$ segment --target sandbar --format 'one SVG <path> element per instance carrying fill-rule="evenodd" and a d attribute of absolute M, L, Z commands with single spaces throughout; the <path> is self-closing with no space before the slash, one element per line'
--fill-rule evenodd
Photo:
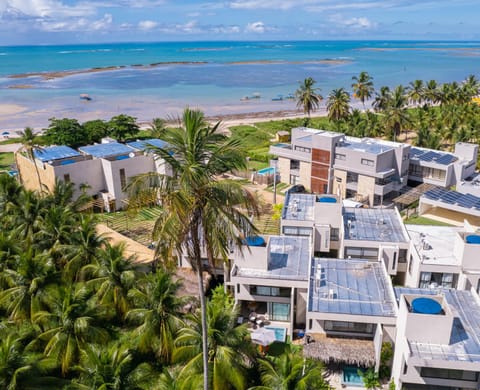
<path fill-rule="evenodd" d="M 0 116 L 9 115 L 14 115 L 22 112 L 26 110 L 26 107 L 20 105 L 14 104 L 0 104 Z"/>

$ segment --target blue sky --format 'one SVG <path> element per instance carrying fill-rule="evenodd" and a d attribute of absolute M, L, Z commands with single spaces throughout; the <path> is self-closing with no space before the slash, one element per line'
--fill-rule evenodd
<path fill-rule="evenodd" d="M 0 0 L 0 45 L 48 44 L 141 41 L 204 40 L 290 40 L 365 39 L 444 40 L 480 40 L 480 30 L 478 20 L 480 13 L 480 0 L 267 0 L 234 0 L 228 1 L 186 0 Z"/>

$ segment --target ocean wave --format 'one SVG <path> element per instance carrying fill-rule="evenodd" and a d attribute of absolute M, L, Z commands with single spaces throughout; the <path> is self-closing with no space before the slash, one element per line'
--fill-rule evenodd
<path fill-rule="evenodd" d="M 89 50 L 68 50 L 60 51 L 57 53 L 62 54 L 69 54 L 86 53 L 105 52 L 110 52 L 113 50 L 111 49 L 91 49 Z"/>
<path fill-rule="evenodd" d="M 0 56 L 4 56 L 8 54 L 7 53 L 0 53 Z"/>
<path fill-rule="evenodd" d="M 202 47 L 194 47 L 192 48 L 184 48 L 180 49 L 180 51 L 187 52 L 206 51 L 225 51 L 233 49 L 230 47 L 220 47 L 216 48 Z"/>

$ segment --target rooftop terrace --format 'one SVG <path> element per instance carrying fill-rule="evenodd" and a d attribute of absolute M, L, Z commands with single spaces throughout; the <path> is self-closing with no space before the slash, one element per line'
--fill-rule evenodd
<path fill-rule="evenodd" d="M 286 220 L 313 221 L 315 213 L 315 206 L 316 196 L 312 194 L 288 193 L 285 199 L 284 203 L 284 207 L 282 213 L 282 218 Z"/>
<path fill-rule="evenodd" d="M 34 150 L 34 156 L 41 161 L 44 162 L 52 161 L 80 156 L 81 154 L 77 151 L 70 147 L 63 145 L 59 146 L 52 146 L 41 148 L 43 149 Z"/>
<path fill-rule="evenodd" d="M 454 246 L 456 235 L 463 230 L 462 228 L 438 226 L 418 225 L 405 225 L 406 228 L 410 236 L 415 248 L 418 253 L 423 264 L 454 265 L 460 265 L 460 260 L 456 259 L 454 255 Z"/>
<path fill-rule="evenodd" d="M 409 344 L 412 356 L 427 360 L 434 360 L 472 362 L 476 363 L 480 362 L 480 305 L 479 298 L 469 291 L 449 290 L 443 289 L 439 290 L 433 289 L 415 289 L 411 288 L 397 287 L 395 293 L 398 302 L 402 293 L 403 294 L 432 295 L 443 294 L 450 308 L 454 315 L 452 330 L 449 344 L 436 344 L 422 343 L 409 341 Z"/>
<path fill-rule="evenodd" d="M 127 143 L 127 145 L 135 149 L 142 151 L 148 148 L 154 147 L 157 148 L 162 148 L 166 146 L 168 144 L 164 141 L 159 139 L 148 139 L 146 140 L 141 140 L 130 142 Z"/>
<path fill-rule="evenodd" d="M 306 237 L 278 236 L 270 236 L 267 248 L 269 249 L 267 269 L 238 268 L 236 272 L 236 276 L 254 278 L 280 279 L 291 280 L 308 280 L 308 269 L 310 261 L 310 240 Z"/>
<path fill-rule="evenodd" d="M 404 229 L 401 219 L 398 213 L 395 209 L 381 209 L 359 208 L 350 208 L 344 207 L 343 217 L 345 236 L 346 240 L 380 241 L 385 242 L 408 242 L 409 240 Z"/>
<path fill-rule="evenodd" d="M 353 137 L 345 137 L 345 141 L 340 144 L 340 147 L 346 148 L 352 150 L 360 151 L 372 154 L 380 154 L 393 149 L 391 145 L 375 139 L 367 138 L 362 139 Z"/>
<path fill-rule="evenodd" d="M 389 279 L 382 263 L 357 260 L 315 258 L 312 262 L 310 278 L 308 310 L 313 312 L 332 313 L 356 315 L 391 317 L 396 316 L 396 310 L 395 299 Z"/>
<path fill-rule="evenodd" d="M 441 152 L 434 150 L 415 147 L 412 147 L 410 151 L 410 160 L 417 161 L 429 162 L 433 162 L 442 165 L 448 165 L 458 160 L 458 157 L 451 153 Z"/>

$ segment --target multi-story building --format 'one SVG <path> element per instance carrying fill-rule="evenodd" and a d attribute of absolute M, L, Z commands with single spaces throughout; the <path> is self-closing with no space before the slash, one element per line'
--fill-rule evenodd
<path fill-rule="evenodd" d="M 479 375 L 480 369 L 480 300 L 476 293 L 469 291 L 461 291 L 450 289 L 437 290 L 433 289 L 419 289 L 395 288 L 399 308 L 396 329 L 395 351 L 393 360 L 392 377 L 397 389 L 440 389 L 480 389 Z"/>
<path fill-rule="evenodd" d="M 140 141 L 124 144 L 116 142 L 109 142 L 81 147 L 76 150 L 66 146 L 51 146 L 34 151 L 35 159 L 33 162 L 18 152 L 17 154 L 17 163 L 20 177 L 26 188 L 34 190 L 53 189 L 57 180 L 74 183 L 75 192 L 74 196 L 78 197 L 83 191 L 93 197 L 103 201 L 106 209 L 110 211 L 125 207 L 124 201 L 128 198 L 125 188 L 130 179 L 140 174 L 151 172 L 168 173 L 168 168 L 162 159 L 157 159 L 150 153 L 146 153 L 147 146 L 163 147 L 165 143 L 157 138 L 144 141 Z M 37 175 L 37 169 L 40 179 L 40 184 Z"/>
<path fill-rule="evenodd" d="M 290 144 L 280 143 L 271 146 L 270 153 L 278 158 L 278 168 L 281 181 L 290 184 L 302 184 L 313 192 L 323 194 L 330 193 L 345 198 L 356 198 L 371 205 L 377 205 L 391 199 L 409 184 L 427 183 L 442 187 L 455 185 L 474 173 L 478 151 L 478 145 L 457 142 L 454 153 L 442 152 L 414 147 L 407 144 L 376 139 L 348 137 L 341 133 L 305 128 L 293 128 Z"/>

